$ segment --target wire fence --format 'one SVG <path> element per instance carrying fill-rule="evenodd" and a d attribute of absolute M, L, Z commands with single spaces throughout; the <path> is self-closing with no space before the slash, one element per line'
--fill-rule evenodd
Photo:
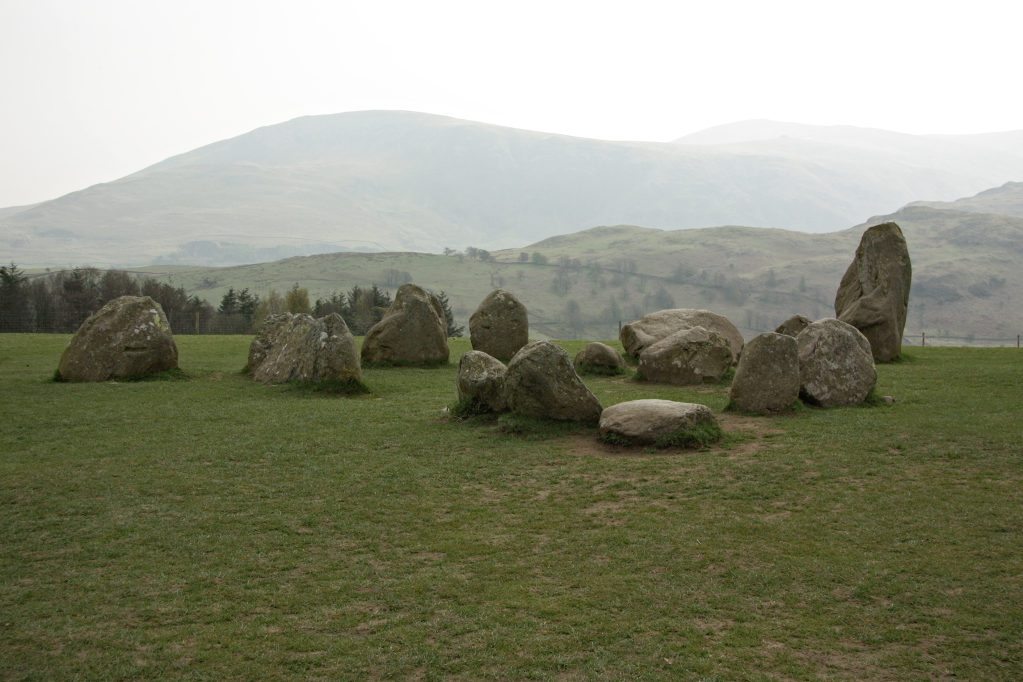
<path fill-rule="evenodd" d="M 938 335 L 925 332 L 911 333 L 907 332 L 903 336 L 903 345 L 919 346 L 923 347 L 930 346 L 956 346 L 979 347 L 1011 347 L 1020 348 L 1023 335 L 1018 334 L 1014 337 L 978 337 L 973 335 L 963 336 Z"/>

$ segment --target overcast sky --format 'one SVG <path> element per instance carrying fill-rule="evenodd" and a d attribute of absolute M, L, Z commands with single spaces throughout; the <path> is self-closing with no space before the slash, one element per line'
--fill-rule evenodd
<path fill-rule="evenodd" d="M 308 0 L 0 0 L 0 207 L 31 203 L 118 178 L 177 153 L 299 116 L 371 109 L 415 110 L 534 130 L 600 138 L 667 141 L 716 125 L 757 117 L 814 124 L 847 124 L 915 133 L 970 133 L 1023 129 L 1023 97 L 1019 85 L 1021 4 L 1014 0 L 969 2 L 870 0 L 840 3 L 817 0 L 584 1 Z"/>

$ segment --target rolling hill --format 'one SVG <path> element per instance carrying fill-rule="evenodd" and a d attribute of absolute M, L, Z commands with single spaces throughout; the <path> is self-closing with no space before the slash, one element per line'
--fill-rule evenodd
<path fill-rule="evenodd" d="M 618 324 L 665 307 L 709 308 L 729 317 L 747 337 L 772 329 L 795 312 L 814 318 L 833 316 L 834 293 L 866 227 L 892 219 L 906 234 L 914 269 L 907 330 L 911 342 L 919 342 L 921 332 L 954 343 L 1012 343 L 1023 330 L 1023 309 L 1014 296 L 1023 286 L 1023 217 L 911 204 L 891 214 L 876 216 L 850 229 L 824 234 L 746 227 L 724 227 L 667 231 L 626 225 L 599 227 L 543 240 L 526 247 L 492 252 L 493 260 L 473 259 L 462 253 L 444 255 L 417 253 L 333 253 L 260 264 L 222 268 L 154 266 L 140 270 L 217 304 L 228 288 L 247 288 L 264 297 L 272 288 L 282 293 L 296 284 L 309 289 L 312 300 L 359 286 L 375 284 L 392 291 L 407 279 L 449 296 L 455 316 L 463 325 L 485 294 L 499 286 L 514 292 L 529 309 L 532 335 L 562 338 L 616 338 Z M 997 199 L 1023 198 L 1023 183 L 1013 183 Z M 994 196 L 985 191 L 975 205 Z"/>
<path fill-rule="evenodd" d="M 284 256 L 343 251 L 441 251 L 446 247 L 512 248 L 599 225 L 631 224 L 664 229 L 696 228 L 714 225 L 747 225 L 817 233 L 839 230 L 879 211 L 894 210 L 912 200 L 952 200 L 1023 176 L 1023 132 L 970 136 L 914 136 L 875 130 L 757 123 L 715 129 L 671 143 L 602 141 L 514 129 L 412 112 L 371 111 L 302 118 L 263 128 L 179 155 L 116 181 L 95 186 L 33 206 L 0 210 L 0 257 L 27 267 L 79 265 L 122 266 L 161 263 L 221 265 L 270 261 Z"/>

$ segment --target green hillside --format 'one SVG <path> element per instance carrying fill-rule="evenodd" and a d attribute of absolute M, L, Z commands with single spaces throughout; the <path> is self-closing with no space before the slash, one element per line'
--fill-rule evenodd
<path fill-rule="evenodd" d="M 914 269 L 907 336 L 956 337 L 949 342 L 964 343 L 1014 339 L 1023 329 L 1023 309 L 1011 294 L 1023 288 L 1023 218 L 911 206 L 842 232 L 817 235 L 780 230 L 734 227 L 666 231 L 630 226 L 600 227 L 548 239 L 520 249 L 496 251 L 486 260 L 459 253 L 448 255 L 405 253 L 336 253 L 226 268 L 154 267 L 139 270 L 196 294 L 216 306 L 228 288 L 247 288 L 263 297 L 272 289 L 282 293 L 296 284 L 309 289 L 312 300 L 357 286 L 377 285 L 392 291 L 406 279 L 449 296 L 455 316 L 462 325 L 485 295 L 497 286 L 515 293 L 529 309 L 532 335 L 560 338 L 615 338 L 619 324 L 664 307 L 709 308 L 730 318 L 747 337 L 772 329 L 796 312 L 814 318 L 833 316 L 834 293 L 865 228 L 890 219 L 899 223 L 907 238 Z"/>

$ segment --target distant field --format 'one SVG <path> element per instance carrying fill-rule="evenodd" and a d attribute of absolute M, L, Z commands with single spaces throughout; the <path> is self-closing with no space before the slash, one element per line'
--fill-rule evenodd
<path fill-rule="evenodd" d="M 720 415 L 727 435 L 721 445 L 703 451 L 621 451 L 597 443 L 592 429 L 554 429 L 541 436 L 511 435 L 492 422 L 458 423 L 442 413 L 455 399 L 455 366 L 468 341 L 452 340 L 452 365 L 439 369 L 373 369 L 364 374 L 371 394 L 355 398 L 328 397 L 254 383 L 241 375 L 250 337 L 177 337 L 186 380 L 64 385 L 50 381 L 67 336 L 2 334 L 0 343 L 0 679 L 192 679 L 1023 679 L 1023 396 L 1023 356 L 1015 349 L 910 348 L 901 362 L 879 367 L 878 394 L 895 396 L 895 405 L 799 412 L 771 419 L 723 414 L 726 385 L 686 390 L 613 378 L 585 378 L 604 405 L 643 396 L 703 402 Z M 571 354 L 584 343 L 565 342 Z"/>

